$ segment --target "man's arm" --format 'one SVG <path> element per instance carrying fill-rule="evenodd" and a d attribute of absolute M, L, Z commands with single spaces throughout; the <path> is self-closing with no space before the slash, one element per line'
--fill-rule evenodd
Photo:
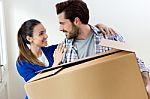
<path fill-rule="evenodd" d="M 149 99 L 150 99 L 150 82 L 149 71 L 148 73 L 146 66 L 145 68 L 144 62 L 141 62 L 143 61 L 138 58 L 137 61 L 138 59 L 138 63 L 142 72 L 141 73 L 143 79 L 147 92 Z M 112 28 L 108 27 L 103 24 L 99 24 L 95 25 L 97 28 L 101 30 L 104 35 L 115 35 L 116 33 Z M 142 71 L 142 70 L 146 70 L 147 71 Z"/>

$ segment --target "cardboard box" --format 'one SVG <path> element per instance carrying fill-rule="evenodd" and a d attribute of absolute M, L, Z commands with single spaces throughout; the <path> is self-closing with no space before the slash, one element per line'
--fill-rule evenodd
<path fill-rule="evenodd" d="M 25 89 L 29 99 L 148 99 L 140 71 L 134 52 L 127 51 L 121 50 L 114 50 L 113 48 L 113 50 L 90 57 L 82 59 L 79 60 L 72 63 L 61 65 L 55 68 L 48 69 L 43 71 L 28 82 L 25 85 Z"/>

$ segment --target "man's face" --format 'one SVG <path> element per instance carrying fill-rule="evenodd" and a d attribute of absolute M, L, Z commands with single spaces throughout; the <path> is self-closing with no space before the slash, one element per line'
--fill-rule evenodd
<path fill-rule="evenodd" d="M 66 36 L 66 38 L 71 39 L 76 38 L 77 37 L 79 32 L 79 28 L 73 23 L 68 19 L 65 19 L 65 15 L 63 11 L 62 14 L 61 12 L 58 16 L 60 25 L 60 31 L 64 32 Z"/>

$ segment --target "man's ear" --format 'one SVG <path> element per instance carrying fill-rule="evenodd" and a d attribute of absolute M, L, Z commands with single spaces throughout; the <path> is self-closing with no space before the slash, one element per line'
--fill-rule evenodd
<path fill-rule="evenodd" d="M 80 18 L 78 17 L 77 16 L 74 20 L 74 24 L 77 25 L 81 24 Z"/>
<path fill-rule="evenodd" d="M 29 36 L 26 36 L 27 42 L 28 40 L 31 44 L 33 40 L 33 38 Z"/>

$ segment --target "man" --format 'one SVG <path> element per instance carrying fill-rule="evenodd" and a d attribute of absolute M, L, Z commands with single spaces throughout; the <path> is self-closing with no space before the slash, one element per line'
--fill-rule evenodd
<path fill-rule="evenodd" d="M 86 3 L 81 0 L 70 0 L 66 1 L 59 3 L 56 4 L 57 15 L 58 15 L 60 26 L 60 31 L 63 31 L 65 34 L 66 35 L 65 44 L 67 48 L 67 51 L 62 61 L 62 63 L 66 63 L 69 62 L 92 55 L 110 50 L 111 48 L 100 46 L 99 43 L 100 42 L 102 38 L 106 38 L 112 40 L 123 42 L 124 42 L 122 36 L 118 35 L 120 34 L 108 35 L 103 35 L 100 30 L 95 27 L 88 24 L 89 18 L 89 11 L 87 7 Z M 137 58 L 137 60 L 141 70 L 143 79 L 149 96 L 150 96 L 150 92 L 149 88 L 150 84 L 149 75 L 149 71 L 146 67 L 144 63 L 141 59 Z"/>

